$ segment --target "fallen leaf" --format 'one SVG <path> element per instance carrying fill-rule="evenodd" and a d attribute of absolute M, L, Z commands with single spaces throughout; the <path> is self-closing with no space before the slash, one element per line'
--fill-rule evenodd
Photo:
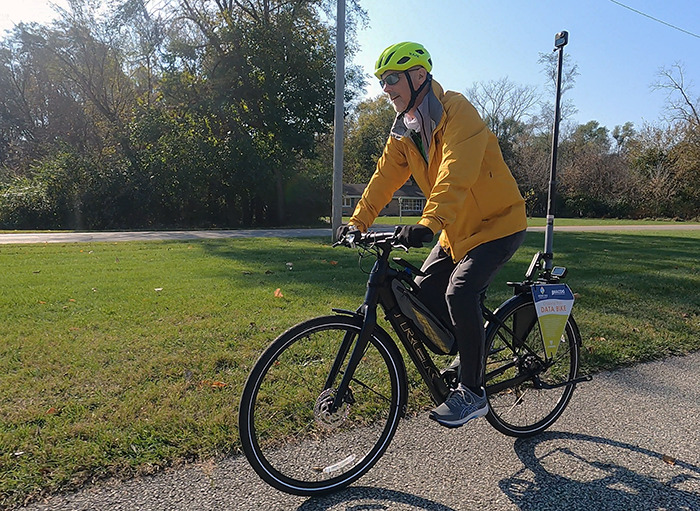
<path fill-rule="evenodd" d="M 70 299 L 67 301 L 75 303 L 77 301 L 74 299 Z"/>
<path fill-rule="evenodd" d="M 51 407 L 44 413 L 49 414 L 54 414 L 58 412 L 57 408 L 53 407 Z"/>
<path fill-rule="evenodd" d="M 334 266 L 338 264 L 338 262 L 336 261 L 332 261 L 334 260 L 330 261 L 330 264 Z"/>
<path fill-rule="evenodd" d="M 223 388 L 227 386 L 228 386 L 228 384 L 220 381 L 202 380 L 200 383 L 201 385 L 206 386 L 213 388 Z"/>
<path fill-rule="evenodd" d="M 662 457 L 662 461 L 667 464 L 672 466 L 676 464 L 676 459 L 672 457 L 667 455 L 663 455 Z"/>
<path fill-rule="evenodd" d="M 282 298 L 283 296 L 283 295 L 280 288 L 277 288 L 274 293 L 274 296 L 277 298 Z"/>

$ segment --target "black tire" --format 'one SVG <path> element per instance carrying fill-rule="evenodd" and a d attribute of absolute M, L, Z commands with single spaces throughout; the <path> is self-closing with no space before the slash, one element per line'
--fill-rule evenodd
<path fill-rule="evenodd" d="M 487 358 L 485 371 L 487 396 L 489 403 L 488 421 L 497 430 L 509 436 L 526 437 L 540 433 L 553 424 L 563 412 L 571 398 L 576 384 L 547 388 L 537 383 L 553 386 L 575 379 L 578 371 L 579 361 L 580 334 L 572 315 L 567 321 L 556 353 L 550 360 L 546 356 L 540 328 L 532 298 L 528 295 L 519 295 L 512 298 L 494 313 L 498 319 L 489 322 L 486 331 Z"/>
<path fill-rule="evenodd" d="M 354 345 L 362 325 L 361 319 L 347 316 L 328 316 L 313 319 L 297 325 L 277 338 L 262 355 L 252 370 L 244 387 L 239 412 L 239 430 L 243 451 L 251 465 L 261 478 L 274 487 L 288 493 L 300 495 L 316 495 L 336 491 L 356 480 L 370 469 L 386 450 L 395 432 L 406 402 L 406 378 L 402 358 L 394 343 L 382 329 L 376 330 L 356 371 L 351 385 L 353 404 L 346 404 L 335 414 L 325 413 L 324 406 L 335 396 L 333 389 L 338 385 L 350 354 L 345 356 L 340 373 L 327 390 L 325 384 L 344 338 L 351 336 Z"/>

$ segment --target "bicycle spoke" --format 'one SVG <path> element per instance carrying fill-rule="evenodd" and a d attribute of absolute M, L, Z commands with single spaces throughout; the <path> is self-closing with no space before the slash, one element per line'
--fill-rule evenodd
<path fill-rule="evenodd" d="M 556 357 L 546 360 L 541 331 L 536 321 L 527 324 L 527 329 L 523 328 L 524 324 L 517 325 L 522 336 L 515 338 L 516 323 L 521 313 L 526 320 L 534 315 L 533 304 L 526 298 L 518 298 L 513 301 L 511 306 L 499 311 L 500 317 L 496 320 L 487 340 L 489 353 L 486 365 L 486 385 L 490 408 L 487 418 L 500 432 L 515 436 L 528 436 L 547 428 L 563 411 L 573 392 L 573 385 L 557 385 L 575 378 L 578 365 L 578 330 L 567 322 Z M 537 379 L 553 388 L 535 384 Z"/>
<path fill-rule="evenodd" d="M 268 349 L 268 358 L 263 358 L 249 378 L 257 387 L 244 389 L 239 426 L 244 450 L 253 468 L 268 482 L 279 489 L 303 494 L 335 484 L 344 484 L 367 471 L 387 445 L 396 428 L 400 414 L 399 399 L 406 399 L 399 392 L 399 377 L 385 347 L 372 337 L 352 378 L 352 398 L 331 413 L 335 392 L 334 387 L 324 389 L 334 366 L 338 368 L 335 385 L 339 382 L 349 355 L 342 347 L 344 342 L 360 333 L 356 319 L 328 317 L 310 321 L 310 327 L 299 326 L 300 333 L 288 332 Z M 338 353 L 346 354 L 345 360 L 339 360 Z M 395 356 L 399 356 L 394 346 Z"/>

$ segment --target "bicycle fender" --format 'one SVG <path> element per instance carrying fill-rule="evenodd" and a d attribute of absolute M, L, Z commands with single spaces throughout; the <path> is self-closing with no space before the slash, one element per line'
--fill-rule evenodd
<path fill-rule="evenodd" d="M 524 303 L 532 303 L 533 301 L 532 295 L 529 293 L 518 294 L 510 298 L 503 303 L 491 313 L 497 318 L 501 317 L 502 311 L 507 311 Z M 531 314 L 528 314 L 519 321 L 518 329 L 518 333 L 529 331 L 537 320 L 536 312 L 533 306 L 531 310 Z M 485 325 L 485 332 L 486 338 L 488 338 L 491 330 L 499 326 L 498 322 L 493 322 L 489 319 Z"/>
<path fill-rule="evenodd" d="M 340 315 L 344 315 L 352 317 L 357 317 L 362 318 L 362 317 L 358 312 L 344 309 L 332 308 L 332 311 Z"/>

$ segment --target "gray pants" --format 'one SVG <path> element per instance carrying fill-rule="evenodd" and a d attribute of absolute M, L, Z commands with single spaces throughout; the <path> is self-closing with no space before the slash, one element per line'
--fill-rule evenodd
<path fill-rule="evenodd" d="M 525 230 L 512 235 L 485 243 L 474 248 L 460 262 L 454 263 L 449 255 L 437 244 L 423 263 L 422 270 L 427 276 L 417 278 L 416 282 L 420 286 L 419 297 L 431 310 L 448 324 L 453 326 L 461 362 L 461 383 L 467 386 L 476 387 L 483 386 L 485 345 L 483 317 L 480 304 L 482 296 L 501 268 L 513 255 L 525 239 Z"/>

